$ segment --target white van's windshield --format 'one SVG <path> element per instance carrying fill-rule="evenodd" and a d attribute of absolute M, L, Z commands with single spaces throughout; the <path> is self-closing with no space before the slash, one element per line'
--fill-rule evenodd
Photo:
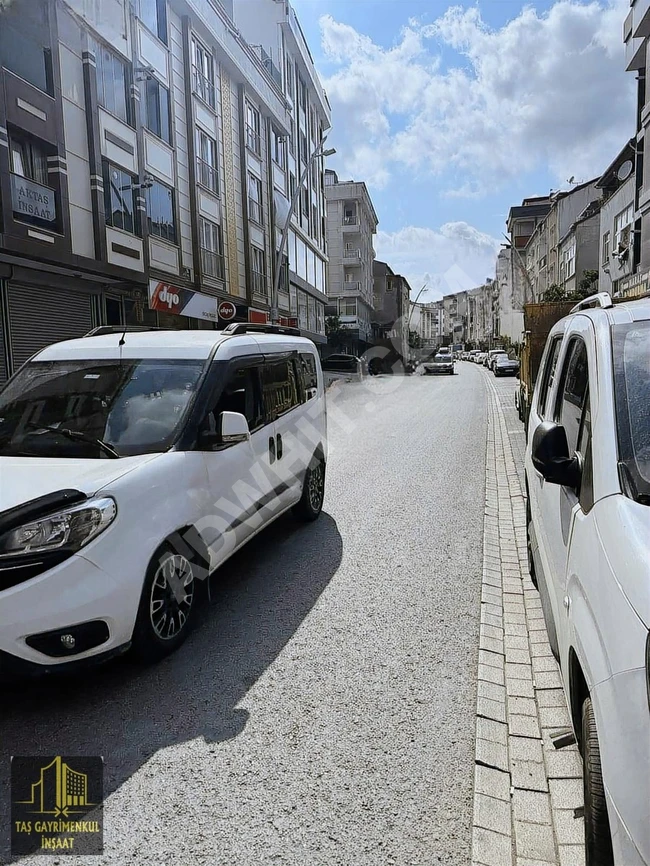
<path fill-rule="evenodd" d="M 189 360 L 125 359 L 121 362 L 114 360 L 76 360 L 49 362 L 32 362 L 25 366 L 0 394 L 0 456 L 69 457 L 107 458 L 163 451 L 171 444 L 196 390 L 204 365 L 203 361 Z"/>

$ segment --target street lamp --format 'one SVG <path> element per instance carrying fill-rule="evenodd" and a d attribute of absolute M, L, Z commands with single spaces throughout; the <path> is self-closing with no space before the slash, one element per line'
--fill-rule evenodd
<path fill-rule="evenodd" d="M 428 292 L 428 283 L 425 283 L 419 291 L 414 302 L 411 302 L 411 306 L 408 319 L 407 326 L 410 332 L 410 324 L 412 316 L 414 309 L 417 304 L 419 299 L 422 294 Z"/>
<path fill-rule="evenodd" d="M 287 240 L 293 214 L 300 197 L 304 184 L 312 165 L 317 158 L 332 156 L 337 152 L 334 148 L 324 149 L 325 138 L 311 155 L 297 185 L 293 195 L 282 232 L 280 244 L 277 254 L 271 302 L 271 320 L 273 324 L 279 322 L 279 285 L 282 266 L 282 259 Z"/>

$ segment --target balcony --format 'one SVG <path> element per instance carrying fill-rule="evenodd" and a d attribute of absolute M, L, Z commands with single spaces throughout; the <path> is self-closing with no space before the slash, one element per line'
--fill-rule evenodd
<path fill-rule="evenodd" d="M 219 187 L 218 182 L 218 172 L 216 168 L 201 158 L 197 156 L 197 182 L 217 195 Z"/>
<path fill-rule="evenodd" d="M 216 105 L 215 85 L 197 66 L 193 66 L 192 73 L 192 84 L 193 92 L 214 109 Z"/>
<path fill-rule="evenodd" d="M 361 291 L 361 285 L 360 281 L 348 281 L 346 280 L 343 284 L 343 291 L 345 294 L 350 293 L 355 293 Z"/>
<path fill-rule="evenodd" d="M 258 156 L 261 156 L 261 142 L 260 133 L 251 126 L 247 124 L 246 127 L 246 146 L 254 153 Z"/>
<path fill-rule="evenodd" d="M 265 70 L 273 82 L 281 89 L 283 86 L 282 75 L 280 71 L 273 62 L 271 57 L 261 45 L 252 45 L 250 46 L 258 56 Z"/>
<path fill-rule="evenodd" d="M 225 279 L 224 259 L 222 255 L 206 249 L 201 249 L 201 259 L 203 275 L 209 277 L 221 280 Z"/>
<path fill-rule="evenodd" d="M 343 220 L 343 226 L 357 226 L 359 223 L 357 215 L 344 215 Z"/>
<path fill-rule="evenodd" d="M 343 264 L 358 264 L 362 257 L 360 248 L 352 248 L 350 249 L 344 249 L 343 254 Z"/>

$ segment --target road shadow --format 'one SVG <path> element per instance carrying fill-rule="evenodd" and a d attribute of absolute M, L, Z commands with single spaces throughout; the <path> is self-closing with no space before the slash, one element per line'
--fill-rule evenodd
<path fill-rule="evenodd" d="M 0 707 L 0 816 L 4 817 L 0 838 L 0 863 L 18 860 L 9 856 L 10 764 L 11 755 L 103 755 L 105 762 L 105 797 L 115 791 L 160 749 L 202 736 L 209 744 L 232 739 L 245 729 L 249 712 L 236 706 L 283 649 L 336 573 L 342 558 L 342 540 L 334 519 L 324 512 L 316 523 L 299 525 L 288 514 L 256 537 L 219 570 L 214 583 L 211 606 L 202 611 L 196 629 L 178 652 L 154 667 L 143 668 L 125 658 L 73 678 L 50 678 L 3 689 Z"/>

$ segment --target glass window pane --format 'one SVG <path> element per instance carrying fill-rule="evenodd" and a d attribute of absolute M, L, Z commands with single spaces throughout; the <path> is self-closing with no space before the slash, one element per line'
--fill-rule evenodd
<path fill-rule="evenodd" d="M 106 49 L 102 49 L 103 80 L 103 106 L 111 113 L 116 113 L 115 85 L 114 80 L 113 57 L 112 53 Z"/>
<path fill-rule="evenodd" d="M 126 86 L 124 65 L 118 58 L 114 56 L 112 66 L 112 86 L 114 93 L 115 106 L 114 111 L 117 116 L 126 122 L 127 118 Z"/>
<path fill-rule="evenodd" d="M 159 85 L 158 91 L 159 93 L 160 119 L 160 137 L 164 139 L 167 143 L 171 143 L 171 125 L 169 101 L 169 94 L 166 88 Z"/>
<path fill-rule="evenodd" d="M 2 60 L 2 65 L 18 76 L 24 79 L 46 93 L 51 91 L 47 65 L 48 60 L 44 46 L 26 35 L 4 20 L 0 29 L 0 56 Z"/>

